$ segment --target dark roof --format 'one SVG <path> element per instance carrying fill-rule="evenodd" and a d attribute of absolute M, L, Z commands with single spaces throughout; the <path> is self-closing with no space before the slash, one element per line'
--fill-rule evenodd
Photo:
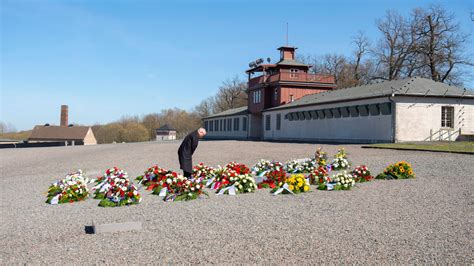
<path fill-rule="evenodd" d="M 203 118 L 204 119 L 219 117 L 224 116 L 239 115 L 243 115 L 248 114 L 248 107 L 246 106 L 242 106 L 244 107 L 241 107 L 230 109 L 227 110 L 219 113 L 208 116 Z"/>
<path fill-rule="evenodd" d="M 170 131 L 176 131 L 175 129 L 171 127 L 167 124 L 166 124 L 162 126 L 157 129 L 157 130 Z"/>
<path fill-rule="evenodd" d="M 280 65 L 297 66 L 302 66 L 309 67 L 311 66 L 300 62 L 299 62 L 295 60 L 293 60 L 283 59 L 276 63 L 276 65 Z"/>
<path fill-rule="evenodd" d="M 74 126 L 70 127 L 64 126 L 35 126 L 30 135 L 29 140 L 83 140 L 86 136 L 90 128 L 91 127 L 85 126 Z"/>
<path fill-rule="evenodd" d="M 444 83 L 436 82 L 430 79 L 416 77 L 414 78 L 409 78 L 382 82 L 368 85 L 334 90 L 305 96 L 287 104 L 265 110 L 263 111 L 282 109 L 294 107 L 343 101 L 346 101 L 370 98 L 389 96 L 393 94 L 401 96 L 415 96 L 438 97 L 467 97 L 472 98 L 474 95 L 468 91 L 457 87 L 448 85 Z"/>
<path fill-rule="evenodd" d="M 276 49 L 278 50 L 291 49 L 295 50 L 299 48 L 291 46 L 290 46 L 282 46 Z"/>

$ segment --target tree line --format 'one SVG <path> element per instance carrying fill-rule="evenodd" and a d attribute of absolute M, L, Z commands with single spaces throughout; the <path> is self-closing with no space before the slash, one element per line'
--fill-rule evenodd
<path fill-rule="evenodd" d="M 455 21 L 455 16 L 439 5 L 431 5 L 426 8 L 414 8 L 407 17 L 393 10 L 387 11 L 384 17 L 375 22 L 380 35 L 378 39 L 372 41 L 361 31 L 352 37 L 352 54 L 348 56 L 341 54 L 330 53 L 322 55 L 300 55 L 299 60 L 312 65 L 311 72 L 335 76 L 338 88 L 350 87 L 368 84 L 378 81 L 391 80 L 417 76 L 431 79 L 435 81 L 461 86 L 467 74 L 472 79 L 472 68 L 473 64 L 472 55 L 466 52 L 470 44 L 468 39 L 469 35 L 462 32 L 459 22 Z"/>
<path fill-rule="evenodd" d="M 190 111 L 183 110 L 178 108 L 165 109 L 158 113 L 147 114 L 141 117 L 137 116 L 122 117 L 120 120 L 104 125 L 94 125 L 92 128 L 98 142 L 99 143 L 126 142 L 137 142 L 153 140 L 157 137 L 154 130 L 164 125 L 168 125 L 177 131 L 177 138 L 182 138 L 190 132 L 202 126 L 202 118 L 210 115 L 230 109 L 247 105 L 246 81 L 242 80 L 237 76 L 223 82 L 215 95 L 204 100 Z"/>

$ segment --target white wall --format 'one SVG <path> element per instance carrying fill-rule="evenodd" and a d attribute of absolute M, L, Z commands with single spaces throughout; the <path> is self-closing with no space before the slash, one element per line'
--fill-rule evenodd
<path fill-rule="evenodd" d="M 223 131 L 216 131 L 208 129 L 207 128 L 207 133 L 206 138 L 211 139 L 246 139 L 248 135 L 249 125 L 249 120 L 247 116 L 248 115 L 238 115 L 236 116 L 229 116 L 213 118 L 205 119 L 202 121 L 208 121 L 208 123 L 211 121 L 219 121 L 225 119 L 232 119 L 232 129 L 230 132 L 229 130 Z M 234 130 L 234 118 L 239 118 L 239 130 Z M 243 130 L 243 117 L 247 117 L 247 130 Z M 219 128 L 220 130 L 220 126 L 219 124 Z"/>
<path fill-rule="evenodd" d="M 290 121 L 284 118 L 287 113 L 298 111 L 306 111 L 331 108 L 358 105 L 367 104 L 382 103 L 389 102 L 388 97 L 379 98 L 355 101 L 295 108 L 264 112 L 263 122 L 264 130 L 264 139 L 269 140 L 296 140 L 309 141 L 348 142 L 391 142 L 393 137 L 392 122 L 392 115 L 387 115 L 350 117 L 344 118 L 345 117 L 327 119 L 305 120 Z M 265 115 L 271 114 L 271 130 L 266 130 L 265 125 Z M 276 130 L 276 114 L 280 113 L 282 117 L 281 120 L 281 130 Z"/>
<path fill-rule="evenodd" d="M 423 141 L 429 139 L 431 129 L 434 132 L 441 130 L 441 112 L 442 106 L 454 106 L 454 116 L 453 131 L 461 130 L 464 134 L 474 134 L 474 99 L 439 98 L 421 97 L 395 97 L 396 105 L 396 141 L 400 142 L 409 141 Z M 453 135 L 453 141 L 458 135 Z"/>

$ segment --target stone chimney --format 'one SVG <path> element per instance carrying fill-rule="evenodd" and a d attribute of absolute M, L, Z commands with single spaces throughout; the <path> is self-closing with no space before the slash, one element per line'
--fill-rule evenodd
<path fill-rule="evenodd" d="M 60 126 L 68 126 L 68 105 L 61 105 L 61 113 L 60 122 Z"/>

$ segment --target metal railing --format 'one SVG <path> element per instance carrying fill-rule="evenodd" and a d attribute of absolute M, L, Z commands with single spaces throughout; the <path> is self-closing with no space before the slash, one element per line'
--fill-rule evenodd
<path fill-rule="evenodd" d="M 455 141 L 458 136 L 461 135 L 461 127 L 457 130 L 449 128 L 441 128 L 435 132 L 434 129 L 430 129 L 430 135 L 429 137 L 424 140 L 426 141 Z"/>

